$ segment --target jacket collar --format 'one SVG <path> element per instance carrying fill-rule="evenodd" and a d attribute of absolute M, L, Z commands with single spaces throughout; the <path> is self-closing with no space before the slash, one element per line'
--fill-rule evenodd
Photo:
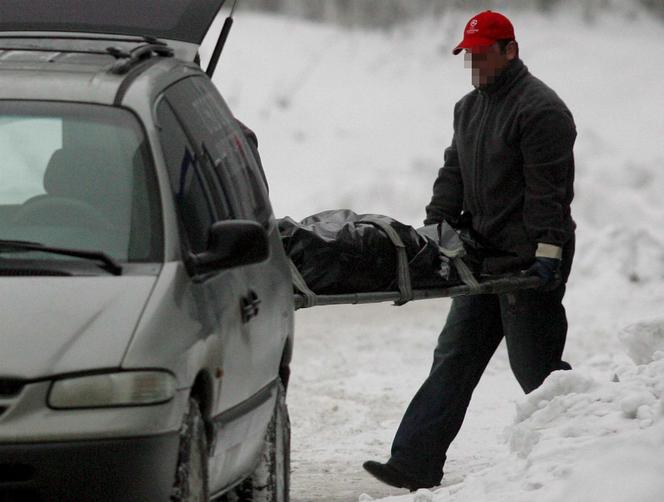
<path fill-rule="evenodd" d="M 510 62 L 494 82 L 487 86 L 482 88 L 478 88 L 478 91 L 482 94 L 490 96 L 499 96 L 503 95 L 519 80 L 528 73 L 528 70 L 524 63 L 518 57 Z"/>

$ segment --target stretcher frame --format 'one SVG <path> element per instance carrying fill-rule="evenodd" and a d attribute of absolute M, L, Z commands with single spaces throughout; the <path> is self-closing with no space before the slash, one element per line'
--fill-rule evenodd
<path fill-rule="evenodd" d="M 536 289 L 542 286 L 542 280 L 535 276 L 513 275 L 488 277 L 481 280 L 475 285 L 460 284 L 444 288 L 424 289 L 415 289 L 410 292 L 410 298 L 404 298 L 402 291 L 366 292 L 342 294 L 305 296 L 304 294 L 294 294 L 295 310 L 319 306 L 368 304 L 373 303 L 394 302 L 398 307 L 412 301 L 441 298 L 452 298 L 456 297 L 483 294 L 504 294 L 527 289 Z"/>

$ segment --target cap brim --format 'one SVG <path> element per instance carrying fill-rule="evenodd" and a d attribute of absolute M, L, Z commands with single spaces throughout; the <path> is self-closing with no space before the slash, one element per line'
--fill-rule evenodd
<path fill-rule="evenodd" d="M 471 50 L 478 47 L 487 47 L 493 45 L 497 40 L 486 38 L 474 38 L 471 40 L 467 40 L 465 39 L 461 42 L 454 48 L 452 52 L 454 55 L 458 55 L 462 50 L 467 49 Z"/>

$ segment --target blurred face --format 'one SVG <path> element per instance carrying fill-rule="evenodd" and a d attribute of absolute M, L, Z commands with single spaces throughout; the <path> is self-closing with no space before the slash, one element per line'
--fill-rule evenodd
<path fill-rule="evenodd" d="M 475 88 L 483 88 L 493 83 L 510 61 L 516 57 L 516 45 L 513 41 L 509 43 L 504 53 L 500 51 L 500 46 L 496 43 L 490 46 L 465 49 L 464 58 L 464 66 L 471 69 L 472 73 L 472 83 Z"/>

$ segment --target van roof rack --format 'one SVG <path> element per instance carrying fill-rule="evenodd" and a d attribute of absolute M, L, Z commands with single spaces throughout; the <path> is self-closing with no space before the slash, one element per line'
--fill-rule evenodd
<path fill-rule="evenodd" d="M 85 40 L 97 42 L 110 41 L 117 41 L 123 45 L 104 47 L 99 44 L 87 47 L 83 45 L 68 47 L 63 47 L 44 45 L 31 45 L 30 41 L 39 40 L 53 40 L 54 36 L 34 35 L 0 35 L 0 52 L 10 51 L 68 53 L 110 55 L 117 60 L 110 69 L 111 73 L 121 75 L 126 73 L 139 63 L 156 56 L 161 57 L 174 57 L 174 50 L 164 42 L 153 37 L 128 38 L 123 40 L 86 37 L 63 36 L 54 38 L 58 40 L 71 41 Z M 138 44 L 128 50 L 127 44 Z"/>
<path fill-rule="evenodd" d="M 129 51 L 123 50 L 116 47 L 108 47 L 105 51 L 114 57 L 118 60 L 110 70 L 111 73 L 120 75 L 125 74 L 130 71 L 133 67 L 142 62 L 155 56 L 162 57 L 173 57 L 174 53 L 173 49 L 163 42 L 151 37 L 145 37 L 146 43 L 138 46 Z"/>

